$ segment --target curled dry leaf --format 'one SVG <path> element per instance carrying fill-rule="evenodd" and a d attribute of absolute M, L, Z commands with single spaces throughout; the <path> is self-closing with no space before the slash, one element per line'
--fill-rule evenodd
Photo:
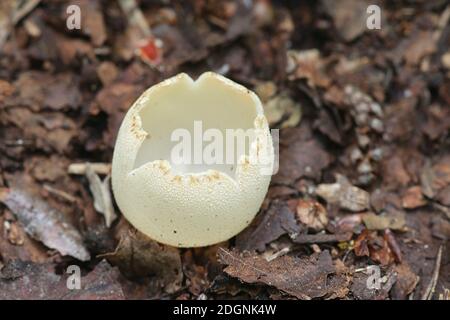
<path fill-rule="evenodd" d="M 253 283 L 264 284 L 275 287 L 280 290 L 298 298 L 306 300 L 319 297 L 337 297 L 333 294 L 340 292 L 346 292 L 350 279 L 347 274 L 336 268 L 328 251 L 323 251 L 308 257 L 300 258 L 284 255 L 269 262 L 260 255 L 241 254 L 236 251 L 229 251 L 220 247 L 218 252 L 219 258 L 222 264 L 227 265 L 224 271 L 231 276 L 248 283 Z"/>
<path fill-rule="evenodd" d="M 94 198 L 94 206 L 97 211 L 103 214 L 105 218 L 106 227 L 110 227 L 112 223 L 117 217 L 117 216 L 114 210 L 110 188 L 110 174 L 102 181 L 89 164 L 86 164 L 86 176 L 89 182 L 90 189 L 92 194 Z"/>
<path fill-rule="evenodd" d="M 350 184 L 347 178 L 343 176 L 338 174 L 337 176 L 336 183 L 330 184 L 322 184 L 318 185 L 316 190 L 316 194 L 323 198 L 330 204 L 337 204 L 341 208 L 355 212 L 359 212 L 369 208 L 370 197 L 368 192 L 361 189 Z"/>
<path fill-rule="evenodd" d="M 357 256 L 366 256 L 370 257 L 374 261 L 379 263 L 382 265 L 389 265 L 396 261 L 397 257 L 391 248 L 388 241 L 389 239 L 386 237 L 382 237 L 375 231 L 370 231 L 366 229 L 356 238 L 354 245 L 354 251 Z"/>
<path fill-rule="evenodd" d="M 297 204 L 296 213 L 297 218 L 304 224 L 310 228 L 314 229 L 318 231 L 324 229 L 328 223 L 327 211 L 320 203 L 314 200 L 310 199 L 300 199 Z"/>
<path fill-rule="evenodd" d="M 0 189 L 0 201 L 4 203 L 15 215 L 26 231 L 30 236 L 43 243 L 48 247 L 57 250 L 63 255 L 69 255 L 82 261 L 86 261 L 90 259 L 90 255 L 85 246 L 81 235 L 77 229 L 65 220 L 63 214 L 50 206 L 41 199 L 25 191 L 14 188 L 9 189 Z"/>

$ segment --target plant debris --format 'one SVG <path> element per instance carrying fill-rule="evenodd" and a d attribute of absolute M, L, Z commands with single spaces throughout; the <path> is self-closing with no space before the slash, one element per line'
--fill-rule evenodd
<path fill-rule="evenodd" d="M 103 260 L 97 265 L 93 271 L 80 278 L 80 290 L 69 290 L 67 283 L 69 274 L 63 275 L 56 274 L 52 264 L 36 264 L 27 262 L 19 261 L 12 262 L 4 266 L 0 273 L 0 299 L 5 300 L 45 300 L 49 299 L 58 300 L 62 299 L 71 300 L 121 300 L 125 299 L 119 280 L 120 274 L 117 269 L 111 267 L 107 262 Z"/>
<path fill-rule="evenodd" d="M 449 131 L 450 127 L 450 7 L 445 1 L 371 2 L 367 0 L 276 1 L 238 0 L 197 1 L 77 0 L 71 1 L 1 0 L 0 13 L 0 269 L 0 298 L 121 299 L 449 299 L 450 179 Z M 271 128 L 279 130 L 279 170 L 272 178 L 269 191 L 254 221 L 236 237 L 211 247 L 175 249 L 154 242 L 130 228 L 110 196 L 108 182 L 116 137 L 124 114 L 145 89 L 183 71 L 194 79 L 207 70 L 219 73 L 259 94 Z M 67 265 L 80 264 L 83 290 L 66 290 Z M 68 5 L 78 5 L 82 11 L 81 29 L 67 29 Z M 376 3 L 381 9 L 380 29 L 367 28 L 368 6 Z M 375 267 L 380 271 L 379 287 L 371 289 L 366 285 Z"/>
<path fill-rule="evenodd" d="M 107 227 L 110 227 L 112 223 L 117 217 L 117 216 L 114 210 L 110 188 L 110 175 L 108 175 L 102 182 L 99 177 L 93 170 L 91 166 L 87 163 L 86 170 L 86 176 L 89 182 L 90 189 L 94 198 L 94 206 L 96 210 L 104 215 L 105 219 L 105 223 Z"/>
<path fill-rule="evenodd" d="M 322 184 L 318 185 L 316 190 L 316 194 L 325 199 L 328 203 L 333 204 L 337 204 L 341 208 L 355 212 L 359 212 L 368 209 L 370 200 L 369 195 L 366 191 L 352 185 L 349 182 L 345 177 L 341 175 L 337 175 L 336 183 L 330 184 Z"/>
<path fill-rule="evenodd" d="M 101 256 L 109 260 L 113 265 L 117 265 L 122 272 L 127 276 L 131 278 L 154 277 L 156 281 L 155 286 L 163 288 L 167 293 L 172 293 L 179 289 L 183 275 L 182 271 L 180 255 L 177 249 L 162 245 L 150 239 L 141 233 L 131 229 L 125 229 L 122 233 L 118 246 L 114 252 L 104 254 Z"/>
<path fill-rule="evenodd" d="M 0 201 L 4 203 L 16 216 L 18 220 L 23 226 L 26 232 L 35 239 L 40 241 L 48 247 L 57 250 L 63 255 L 69 255 L 82 261 L 86 261 L 90 259 L 90 255 L 83 243 L 83 239 L 78 230 L 65 220 L 63 215 L 55 209 L 50 207 L 45 201 L 22 190 L 14 188 L 10 189 L 0 189 Z"/>
<path fill-rule="evenodd" d="M 225 272 L 230 275 L 248 283 L 261 283 L 275 287 L 283 291 L 300 299 L 307 300 L 319 297 L 326 297 L 347 287 L 350 282 L 345 273 L 340 273 L 334 265 L 328 251 L 324 251 L 320 254 L 305 258 L 299 258 L 288 256 L 282 256 L 269 262 L 257 255 L 250 255 L 240 254 L 235 251 L 228 251 L 225 249 L 220 249 L 218 253 L 222 263 L 226 265 Z"/>

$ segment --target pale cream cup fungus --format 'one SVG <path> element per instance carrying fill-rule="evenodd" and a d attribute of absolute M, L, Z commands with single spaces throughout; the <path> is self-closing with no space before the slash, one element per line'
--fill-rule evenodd
<path fill-rule="evenodd" d="M 153 86 L 143 93 L 128 111 L 121 125 L 115 146 L 112 167 L 112 187 L 117 204 L 127 220 L 140 231 L 158 242 L 179 247 L 196 247 L 214 244 L 231 238 L 248 226 L 258 211 L 267 191 L 274 162 L 272 139 L 260 100 L 255 94 L 244 87 L 218 74 L 208 72 L 203 74 L 195 81 L 183 73 Z M 235 152 L 234 161 L 212 162 L 199 159 L 212 141 L 203 142 L 202 146 L 198 147 L 198 124 L 200 120 L 203 132 L 210 128 L 222 134 L 226 141 L 228 129 L 242 129 L 235 135 L 242 138 L 249 129 L 255 133 L 248 138 L 245 148 L 231 147 Z M 180 140 L 173 141 L 173 133 L 180 129 L 192 134 L 192 163 L 181 163 L 173 159 L 174 149 Z M 223 153 L 228 155 L 227 144 L 223 141 Z"/>

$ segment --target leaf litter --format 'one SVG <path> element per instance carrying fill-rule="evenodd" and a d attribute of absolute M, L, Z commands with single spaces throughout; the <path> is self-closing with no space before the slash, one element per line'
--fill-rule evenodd
<path fill-rule="evenodd" d="M 86 260 L 82 267 L 82 276 L 100 287 L 78 293 L 89 299 L 105 297 L 134 299 L 138 298 L 209 299 L 237 297 L 267 299 L 294 298 L 391 299 L 448 298 L 448 246 L 442 246 L 449 240 L 450 194 L 448 140 L 450 91 L 448 34 L 449 6 L 442 2 L 429 6 L 419 1 L 410 6 L 407 13 L 380 1 L 387 30 L 367 31 L 364 18 L 367 1 L 344 0 L 338 7 L 333 1 L 308 2 L 303 4 L 235 1 L 189 2 L 180 6 L 161 2 L 120 1 L 106 8 L 102 1 L 76 1 L 87 13 L 81 31 L 69 33 L 64 29 L 68 0 L 52 3 L 30 0 L 18 9 L 9 0 L 0 6 L 0 19 L 16 15 L 15 22 L 0 30 L 0 186 L 3 195 L 0 210 L 0 268 L 19 272 L 29 264 L 32 284 L 44 280 L 55 284 L 55 295 L 47 287 L 44 291 L 54 298 L 72 298 L 57 289 L 59 281 L 53 274 L 75 260 Z M 272 128 L 280 128 L 280 169 L 256 219 L 234 239 L 220 244 L 229 254 L 227 263 L 220 265 L 215 255 L 218 247 L 181 250 L 162 246 L 130 230 L 114 206 L 106 182 L 98 177 L 109 175 L 113 144 L 122 118 L 134 100 L 146 88 L 178 72 L 187 72 L 195 77 L 206 70 L 214 70 L 256 91 L 263 101 Z M 368 273 L 356 272 L 374 264 L 380 267 L 383 280 L 380 290 L 367 290 Z M 16 174 L 27 176 L 32 192 L 15 184 Z M 320 284 L 325 276 L 330 280 L 321 290 L 302 282 L 305 278 Z M 263 281 L 255 280 L 254 265 L 264 271 Z M 92 163 L 91 182 L 80 175 L 86 175 L 86 162 Z M 101 291 L 101 283 L 110 283 L 113 295 Z M 12 280 L 0 278 L 0 287 L 5 288 Z M 94 257 L 105 255 L 115 267 Z M 293 263 L 288 276 L 282 263 Z M 27 278 L 12 279 L 18 286 Z M 123 4 L 133 6 L 133 11 L 123 10 Z M 102 272 L 115 276 L 105 280 Z M 304 266 L 308 272 L 302 273 L 297 267 Z M 286 283 L 294 277 L 301 282 Z"/>

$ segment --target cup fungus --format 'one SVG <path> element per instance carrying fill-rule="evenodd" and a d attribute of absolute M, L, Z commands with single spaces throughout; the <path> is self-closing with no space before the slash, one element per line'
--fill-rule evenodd
<path fill-rule="evenodd" d="M 274 154 L 271 136 L 260 100 L 255 94 L 244 87 L 218 74 L 208 72 L 203 74 L 195 81 L 185 74 L 180 74 L 155 85 L 144 92 L 128 111 L 119 130 L 112 163 L 112 186 L 116 201 L 123 214 L 136 228 L 156 241 L 178 247 L 194 247 L 210 245 L 229 239 L 248 226 L 258 211 L 267 191 L 274 162 Z M 178 142 L 174 141 L 174 132 L 189 133 L 193 138 L 186 143 L 193 150 L 183 150 L 183 159 L 192 161 L 175 161 L 174 154 Z M 231 153 L 235 155 L 225 161 L 212 161 L 203 159 L 208 150 L 213 159 L 219 160 Z M 244 139 L 248 142 L 242 149 L 227 138 Z M 203 148 L 204 140 L 210 142 Z M 204 133 L 198 132 L 199 124 Z M 233 135 L 228 135 L 228 130 L 232 130 Z"/>

